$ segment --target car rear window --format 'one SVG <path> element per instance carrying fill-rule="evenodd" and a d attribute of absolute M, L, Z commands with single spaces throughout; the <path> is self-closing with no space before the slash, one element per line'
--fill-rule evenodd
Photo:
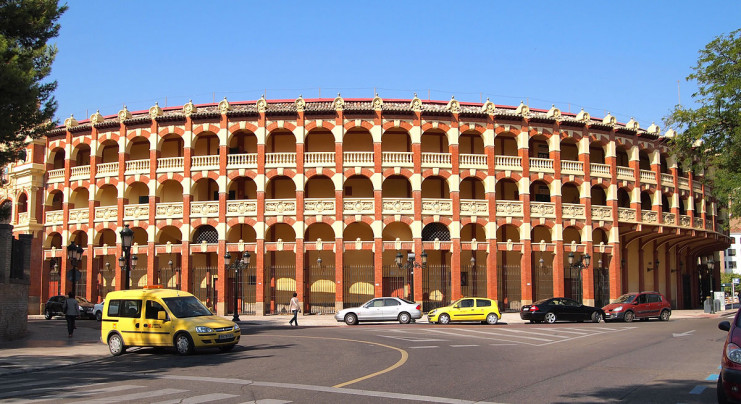
<path fill-rule="evenodd" d="M 476 301 L 476 306 L 479 307 L 489 307 L 491 306 L 491 302 L 490 300 L 478 299 Z"/>
<path fill-rule="evenodd" d="M 141 312 L 142 300 L 111 300 L 109 304 L 107 313 L 108 317 L 114 317 L 137 318 L 141 317 Z"/>
<path fill-rule="evenodd" d="M 648 299 L 649 303 L 657 303 L 662 301 L 661 296 L 657 294 L 650 294 L 649 296 L 648 294 Z"/>

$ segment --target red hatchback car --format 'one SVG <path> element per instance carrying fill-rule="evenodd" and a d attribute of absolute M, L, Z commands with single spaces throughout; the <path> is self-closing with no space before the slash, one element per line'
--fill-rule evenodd
<path fill-rule="evenodd" d="M 653 317 L 665 321 L 669 320 L 671 313 L 671 304 L 661 293 L 653 291 L 643 291 L 645 292 L 628 293 L 621 296 L 613 302 L 603 307 L 605 315 L 605 320 L 622 320 L 626 322 L 632 322 L 635 318 L 646 319 Z"/>
<path fill-rule="evenodd" d="M 721 362 L 721 370 L 717 386 L 717 398 L 719 403 L 737 402 L 741 402 L 741 328 L 741 319 L 739 315 L 741 311 L 738 311 L 732 323 L 727 321 L 723 321 L 718 324 L 718 328 L 728 333 L 724 346 Z"/>

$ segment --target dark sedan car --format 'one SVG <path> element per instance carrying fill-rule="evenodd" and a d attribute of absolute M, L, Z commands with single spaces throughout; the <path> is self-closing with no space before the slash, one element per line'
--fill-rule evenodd
<path fill-rule="evenodd" d="M 604 320 L 604 312 L 599 308 L 584 305 L 572 299 L 559 297 L 540 300 L 530 305 L 523 305 L 520 312 L 521 319 L 530 321 L 530 323 L 541 323 L 539 322 L 553 323 L 557 321 L 586 321 L 599 322 Z"/>
<path fill-rule="evenodd" d="M 720 375 L 717 382 L 717 403 L 741 402 L 741 318 L 738 311 L 732 322 L 726 321 L 719 322 L 718 328 L 728 332 L 722 352 Z"/>
<path fill-rule="evenodd" d="M 52 296 L 47 302 L 44 309 L 44 317 L 48 320 L 55 316 L 64 316 L 63 308 L 63 304 L 67 297 L 63 295 L 59 295 L 55 296 Z M 77 295 L 76 299 L 80 308 L 80 318 L 93 318 L 94 316 L 93 310 L 94 304 L 83 297 Z"/>

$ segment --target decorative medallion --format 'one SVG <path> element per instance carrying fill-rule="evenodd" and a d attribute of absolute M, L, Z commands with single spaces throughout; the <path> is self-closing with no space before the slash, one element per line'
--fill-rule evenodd
<path fill-rule="evenodd" d="M 126 106 L 127 105 L 124 105 L 122 111 L 121 109 L 118 113 L 118 117 L 121 122 L 132 117 L 131 113 L 129 112 Z"/>
<path fill-rule="evenodd" d="M 341 98 L 340 93 L 338 93 L 337 97 L 334 99 L 333 104 L 332 103 L 334 109 L 337 111 L 342 111 L 344 108 L 344 101 L 342 97 Z"/>
<path fill-rule="evenodd" d="M 413 111 L 417 112 L 421 112 L 422 108 L 422 101 L 418 98 L 416 93 L 414 93 L 414 97 L 411 101 L 410 103 L 410 107 Z"/>
<path fill-rule="evenodd" d="M 612 126 L 616 124 L 616 118 L 613 116 L 608 112 L 606 116 L 604 117 L 602 121 L 603 123 L 604 124 Z"/>
<path fill-rule="evenodd" d="M 658 136 L 660 133 L 660 127 L 653 122 L 652 123 L 646 130 L 648 134 L 649 133 Z"/>
<path fill-rule="evenodd" d="M 637 121 L 636 122 L 632 116 L 630 120 L 628 123 L 626 123 L 625 127 L 628 129 L 634 130 L 638 130 L 639 128 L 639 124 Z"/>
<path fill-rule="evenodd" d="M 306 102 L 305 101 L 302 97 L 302 95 L 300 95 L 295 101 L 294 103 L 296 107 L 297 112 L 303 112 L 305 109 Z"/>
<path fill-rule="evenodd" d="M 265 99 L 264 95 L 262 95 L 260 99 L 256 101 L 256 106 L 259 113 L 265 113 L 267 108 L 267 102 Z"/>
<path fill-rule="evenodd" d="M 154 106 L 150 107 L 149 111 L 149 115 L 151 119 L 155 119 L 158 117 L 163 115 L 163 111 L 159 106 L 157 101 Z"/>
<path fill-rule="evenodd" d="M 562 116 L 561 113 L 560 109 L 556 108 L 554 103 L 552 106 L 546 114 L 547 117 L 553 119 L 560 120 Z"/>
<path fill-rule="evenodd" d="M 70 117 L 66 119 L 64 123 L 66 128 L 69 129 L 78 126 L 78 122 L 74 117 L 73 115 L 70 115 Z"/>
<path fill-rule="evenodd" d="M 591 117 L 589 113 L 588 113 L 582 108 L 580 112 L 576 115 L 576 120 L 583 122 L 589 122 L 591 119 Z"/>
<path fill-rule="evenodd" d="M 489 100 L 491 99 L 487 98 L 487 101 L 483 104 L 481 108 L 481 112 L 483 112 L 489 115 L 493 115 L 495 112 L 496 107 L 494 103 Z"/>
<path fill-rule="evenodd" d="M 671 138 L 670 139 L 675 137 L 676 136 L 676 132 L 672 129 L 670 129 L 663 135 L 667 138 Z"/>
<path fill-rule="evenodd" d="M 94 125 L 96 124 L 101 123 L 104 121 L 104 117 L 100 114 L 99 110 L 96 110 L 96 113 L 92 114 L 90 117 L 90 122 Z"/>
<path fill-rule="evenodd" d="M 231 107 L 225 96 L 224 99 L 219 102 L 218 107 L 219 111 L 222 115 L 227 113 L 227 112 L 231 110 Z"/>
<path fill-rule="evenodd" d="M 516 108 L 515 113 L 522 116 L 522 117 L 526 118 L 529 116 L 530 112 L 529 107 L 525 105 L 523 101 L 521 101 L 520 105 Z"/>
<path fill-rule="evenodd" d="M 183 106 L 183 113 L 184 113 L 186 117 L 188 117 L 192 114 L 197 112 L 197 108 L 192 102 L 192 100 L 189 100 L 189 102 Z"/>
<path fill-rule="evenodd" d="M 375 111 L 381 111 L 382 109 L 383 104 L 383 100 L 379 97 L 377 93 L 376 92 L 375 96 L 372 101 L 372 106 Z"/>
<path fill-rule="evenodd" d="M 451 113 L 455 114 L 459 114 L 461 111 L 460 105 L 459 101 L 455 100 L 454 96 L 451 96 L 451 99 L 446 106 L 446 107 Z"/>

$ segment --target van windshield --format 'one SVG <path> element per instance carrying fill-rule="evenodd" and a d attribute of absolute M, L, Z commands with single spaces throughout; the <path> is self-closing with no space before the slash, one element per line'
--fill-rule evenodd
<path fill-rule="evenodd" d="M 204 306 L 198 299 L 193 296 L 185 296 L 181 297 L 162 298 L 164 302 L 170 310 L 173 315 L 178 318 L 183 318 L 203 316 L 208 316 L 212 315 L 209 309 Z"/>

